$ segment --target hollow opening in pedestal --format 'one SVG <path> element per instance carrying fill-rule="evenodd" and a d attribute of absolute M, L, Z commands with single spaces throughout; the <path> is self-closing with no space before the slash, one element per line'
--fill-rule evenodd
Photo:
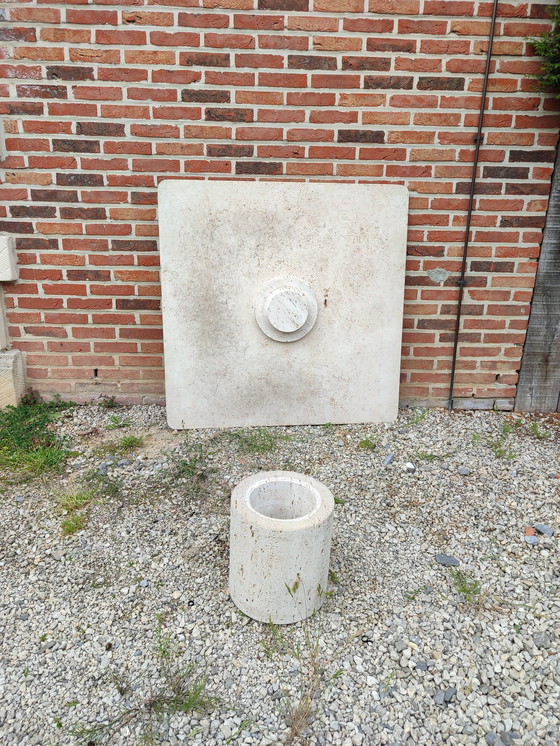
<path fill-rule="evenodd" d="M 256 484 L 249 492 L 247 498 L 249 506 L 258 514 L 270 518 L 284 520 L 294 520 L 306 518 L 319 509 L 321 502 L 320 494 L 312 487 L 293 480 L 285 479 L 277 479 Z"/>

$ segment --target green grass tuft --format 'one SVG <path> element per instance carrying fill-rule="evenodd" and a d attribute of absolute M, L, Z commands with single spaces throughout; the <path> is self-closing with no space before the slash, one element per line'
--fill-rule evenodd
<path fill-rule="evenodd" d="M 69 493 L 61 495 L 58 502 L 61 509 L 70 512 L 79 510 L 87 506 L 95 497 L 95 491 L 90 489 L 86 489 L 75 493 Z"/>
<path fill-rule="evenodd" d="M 140 740 L 136 743 L 151 744 L 161 743 L 162 727 L 173 715 L 201 713 L 209 711 L 217 701 L 206 694 L 206 677 L 197 675 L 193 665 L 182 665 L 180 660 L 181 652 L 176 641 L 171 634 L 163 632 L 163 624 L 159 616 L 156 632 L 155 653 L 162 682 L 158 687 L 153 689 L 143 698 L 138 696 L 122 674 L 115 672 L 110 676 L 123 699 L 120 711 L 102 723 L 97 723 L 93 725 L 79 724 L 72 729 L 72 734 L 77 740 L 78 744 L 99 746 L 111 742 L 124 727 L 140 730 Z"/>
<path fill-rule="evenodd" d="M 101 445 L 96 449 L 95 453 L 100 456 L 110 455 L 121 456 L 129 453 L 139 447 L 143 444 L 143 439 L 141 436 L 129 435 L 128 436 L 124 436 L 118 440 L 106 442 Z"/>
<path fill-rule="evenodd" d="M 128 453 L 133 450 L 139 447 L 143 444 L 143 438 L 138 436 L 133 435 L 129 435 L 121 438 L 118 443 L 120 452 L 124 453 Z"/>
<path fill-rule="evenodd" d="M 62 412 L 76 405 L 56 400 L 48 402 L 27 395 L 17 407 L 10 406 L 0 411 L 0 468 L 36 475 L 59 469 L 71 452 L 65 446 L 61 438 L 54 432 L 53 423 Z"/>
<path fill-rule="evenodd" d="M 373 450 L 377 447 L 378 443 L 378 441 L 372 441 L 371 439 L 367 438 L 362 440 L 358 443 L 358 447 L 364 449 Z"/>
<path fill-rule="evenodd" d="M 105 425 L 105 430 L 112 430 L 127 427 L 131 425 L 131 421 L 127 418 L 127 419 L 122 420 L 115 415 L 111 415 L 109 424 Z"/>
<path fill-rule="evenodd" d="M 265 428 L 249 428 L 244 430 L 237 430 L 230 433 L 229 436 L 236 444 L 239 449 L 246 453 L 263 453 L 271 451 L 274 447 L 277 439 Z"/>
<path fill-rule="evenodd" d="M 455 590 L 463 596 L 465 602 L 470 603 L 477 601 L 480 595 L 481 587 L 480 583 L 471 572 L 465 571 L 458 568 L 450 568 L 451 581 Z"/>
<path fill-rule="evenodd" d="M 86 514 L 71 512 L 61 523 L 62 532 L 64 536 L 69 536 L 79 531 L 84 528 L 86 521 Z"/>
<path fill-rule="evenodd" d="M 529 427 L 531 432 L 534 437 L 540 440 L 548 439 L 550 434 L 547 430 L 541 430 L 538 422 L 532 422 Z"/>

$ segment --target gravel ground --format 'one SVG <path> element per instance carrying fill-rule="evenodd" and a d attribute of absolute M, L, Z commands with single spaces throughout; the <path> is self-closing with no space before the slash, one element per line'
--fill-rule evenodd
<path fill-rule="evenodd" d="M 190 664 L 192 678 L 206 677 L 205 694 L 213 698 L 204 711 L 173 714 L 155 725 L 154 744 L 276 744 L 405 745 L 558 746 L 560 742 L 560 570 L 558 565 L 560 420 L 489 412 L 402 411 L 395 424 L 275 428 L 253 431 L 170 431 L 162 407 L 144 406 L 110 409 L 91 404 L 66 412 L 56 427 L 79 454 L 70 458 L 64 474 L 5 487 L 0 497 L 1 588 L 0 744 L 63 746 L 78 743 L 72 728 L 99 726 L 120 715 L 122 727 L 107 742 L 137 746 L 149 735 L 149 720 L 171 683 L 171 671 Z M 282 468 L 311 474 L 328 486 L 336 497 L 330 596 L 314 619 L 277 629 L 248 619 L 230 601 L 227 590 L 229 494 L 233 485 L 252 472 Z M 65 537 L 60 497 L 84 489 L 96 489 L 96 499 L 76 513 L 86 521 L 82 529 Z M 129 453 L 116 442 L 131 435 L 143 438 Z M 99 735 L 89 735 L 83 743 L 101 744 Z"/>

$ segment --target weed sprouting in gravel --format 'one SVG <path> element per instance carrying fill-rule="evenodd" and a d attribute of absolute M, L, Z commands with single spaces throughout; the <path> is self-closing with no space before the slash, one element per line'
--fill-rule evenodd
<path fill-rule="evenodd" d="M 377 441 L 373 441 L 369 438 L 365 438 L 358 443 L 358 447 L 364 449 L 373 450 L 378 446 L 379 442 Z"/>
<path fill-rule="evenodd" d="M 545 430 L 541 430 L 538 422 L 532 422 L 529 426 L 530 431 L 534 437 L 540 440 L 544 440 L 550 438 L 550 433 Z"/>
<path fill-rule="evenodd" d="M 122 493 L 122 480 L 112 477 L 107 474 L 101 474 L 97 469 L 92 469 L 86 474 L 85 479 L 86 483 L 94 493 L 96 497 L 115 498 L 120 497 Z"/>
<path fill-rule="evenodd" d="M 417 449 L 415 452 L 415 455 L 417 459 L 430 462 L 439 459 L 443 459 L 448 458 L 454 455 L 458 451 L 452 451 L 446 452 L 439 454 L 434 453 Z"/>
<path fill-rule="evenodd" d="M 506 438 L 499 438 L 494 440 L 489 440 L 489 444 L 493 451 L 496 458 L 506 458 L 511 459 L 515 458 L 516 454 L 513 450 L 509 449 L 506 445 Z"/>
<path fill-rule="evenodd" d="M 175 478 L 184 478 L 188 480 L 197 480 L 206 478 L 206 457 L 202 445 L 200 445 L 197 451 L 182 459 L 175 464 L 174 471 Z"/>
<path fill-rule="evenodd" d="M 126 419 L 122 420 L 115 415 L 111 415 L 109 424 L 105 425 L 103 429 L 111 430 L 123 428 L 127 427 L 131 425 L 130 419 Z"/>
<path fill-rule="evenodd" d="M 85 527 L 87 520 L 87 513 L 86 509 L 93 503 L 95 499 L 105 495 L 103 481 L 89 479 L 88 486 L 82 488 L 75 492 L 65 493 L 59 496 L 58 501 L 59 509 L 66 512 L 66 516 L 61 523 L 62 535 L 69 536 L 79 531 Z"/>
<path fill-rule="evenodd" d="M 154 650 L 161 683 L 143 697 L 137 695 L 135 690 L 120 672 L 110 672 L 109 677 L 123 699 L 121 711 L 109 718 L 104 723 L 92 725 L 78 724 L 71 731 L 78 744 L 87 746 L 93 742 L 97 746 L 108 744 L 126 727 L 139 730 L 140 735 L 140 743 L 148 745 L 160 742 L 160 733 L 163 723 L 174 715 L 207 712 L 217 701 L 205 693 L 207 678 L 196 673 L 193 665 L 183 665 L 180 660 L 181 653 L 177 642 L 171 633 L 164 632 L 162 617 L 158 616 Z"/>
<path fill-rule="evenodd" d="M 479 600 L 481 589 L 480 583 L 474 576 L 472 572 L 467 571 L 452 567 L 450 570 L 450 574 L 451 580 L 454 590 L 462 595 L 466 603 L 472 604 Z"/>
<path fill-rule="evenodd" d="M 141 446 L 143 442 L 143 438 L 141 436 L 130 435 L 122 437 L 119 441 L 119 448 L 122 453 L 128 453 L 137 448 Z"/>
<path fill-rule="evenodd" d="M 95 491 L 91 489 L 84 489 L 74 493 L 66 493 L 60 496 L 58 502 L 61 509 L 68 512 L 73 512 L 81 509 L 87 506 L 95 497 Z"/>
<path fill-rule="evenodd" d="M 429 409 L 413 408 L 413 416 L 407 421 L 403 424 L 409 427 L 418 424 L 424 420 L 427 416 L 429 412 Z"/>
<path fill-rule="evenodd" d="M 61 525 L 62 534 L 65 536 L 73 535 L 84 528 L 86 521 L 86 517 L 84 513 L 71 512 L 67 517 L 62 520 Z"/>
<path fill-rule="evenodd" d="M 141 436 L 127 435 L 115 441 L 110 441 L 99 446 L 95 451 L 96 455 L 103 456 L 110 455 L 119 456 L 123 456 L 140 447 L 144 441 Z"/>
<path fill-rule="evenodd" d="M 270 452 L 274 447 L 276 443 L 276 438 L 270 433 L 268 429 L 262 428 L 249 428 L 242 430 L 237 430 L 227 434 L 235 443 L 240 451 L 247 453 L 263 453 Z"/>
<path fill-rule="evenodd" d="M 66 447 L 59 435 L 55 433 L 52 424 L 61 413 L 75 406 L 72 402 L 63 402 L 58 399 L 48 402 L 31 395 L 24 398 L 19 406 L 15 407 L 10 406 L 0 411 L 0 469 L 8 469 L 14 472 L 21 472 L 33 476 L 60 469 L 62 465 L 71 452 Z"/>
<path fill-rule="evenodd" d="M 319 627 L 312 631 L 311 624 L 316 617 L 315 612 L 310 618 L 301 619 L 302 640 L 294 640 L 290 635 L 297 632 L 293 627 L 290 632 L 281 632 L 278 626 L 271 621 L 264 626 L 265 636 L 262 642 L 263 650 L 271 661 L 277 656 L 288 657 L 295 665 L 299 680 L 294 693 L 292 687 L 283 689 L 284 701 L 284 717 L 290 728 L 287 744 L 306 743 L 306 733 L 316 718 L 319 701 L 324 690 L 341 675 L 341 671 L 328 673 L 333 663 L 332 658 L 325 658 L 321 652 L 321 631 Z M 288 593 L 291 597 L 296 593 L 301 584 L 299 576 L 292 585 L 285 584 Z M 330 598 L 335 591 L 322 589 L 319 584 L 317 593 L 324 598 Z"/>
<path fill-rule="evenodd" d="M 493 438 L 475 432 L 471 436 L 472 443 L 476 446 L 483 444 L 489 447 L 493 452 L 495 457 L 501 459 L 501 458 L 514 459 L 517 454 L 507 445 L 509 437 L 513 431 L 518 429 L 519 425 L 515 422 L 504 420 L 500 426 L 501 436 Z"/>
<path fill-rule="evenodd" d="M 184 457 L 180 458 L 175 456 L 170 459 L 170 467 L 163 473 L 161 478 L 167 483 L 175 485 L 180 484 L 184 485 L 185 490 L 188 495 L 192 497 L 199 495 L 202 488 L 217 469 L 208 465 L 208 455 L 201 444 Z"/>
<path fill-rule="evenodd" d="M 506 420 L 503 421 L 501 429 L 503 434 L 507 435 L 516 430 L 522 426 L 523 421 L 519 418 L 514 421 Z"/>
<path fill-rule="evenodd" d="M 420 450 L 416 450 L 415 453 L 417 459 L 427 461 L 432 461 L 437 459 L 438 458 L 437 454 L 425 451 Z"/>
<path fill-rule="evenodd" d="M 104 394 L 99 397 L 98 406 L 107 409 L 120 408 L 122 405 L 119 403 L 114 395 L 108 395 Z"/>
<path fill-rule="evenodd" d="M 407 600 L 412 601 L 416 600 L 418 596 L 425 592 L 425 585 L 417 588 L 405 591 L 403 594 Z"/>
<path fill-rule="evenodd" d="M 293 642 L 279 630 L 278 626 L 271 622 L 267 625 L 268 639 L 263 640 L 263 648 L 267 656 L 272 659 L 277 655 L 288 656 L 297 663 L 297 670 L 299 674 L 299 685 L 295 696 L 287 689 L 282 690 L 285 702 L 284 715 L 290 729 L 288 743 L 293 743 L 304 734 L 314 721 L 318 698 L 326 682 L 325 673 L 327 662 L 322 660 L 320 653 L 319 637 L 312 637 L 308 625 L 304 626 L 304 643 Z"/>

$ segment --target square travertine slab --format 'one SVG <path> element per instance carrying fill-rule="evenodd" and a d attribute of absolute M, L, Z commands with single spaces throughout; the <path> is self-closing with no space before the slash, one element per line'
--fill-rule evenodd
<path fill-rule="evenodd" d="M 168 180 L 159 185 L 159 210 L 167 413 L 172 428 L 198 428 L 390 421 L 397 415 L 401 345 L 408 200 L 407 188 L 397 185 L 315 184 L 307 183 Z"/>

